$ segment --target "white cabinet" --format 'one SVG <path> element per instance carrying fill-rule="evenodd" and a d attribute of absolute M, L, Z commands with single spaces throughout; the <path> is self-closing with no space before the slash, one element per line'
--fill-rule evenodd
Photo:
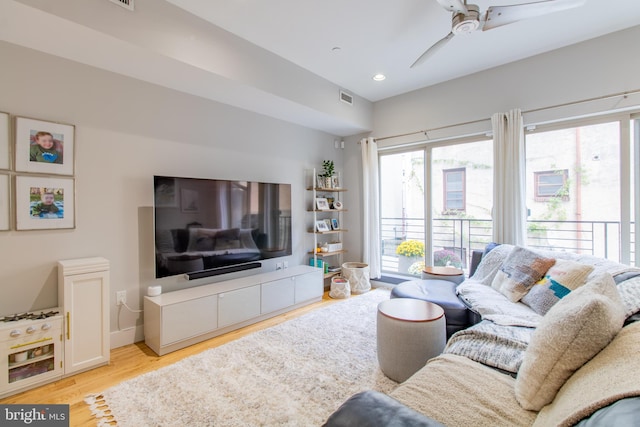
<path fill-rule="evenodd" d="M 64 368 L 64 374 L 66 375 L 109 363 L 110 354 L 109 333 L 109 261 L 103 258 L 86 258 L 80 259 L 58 261 L 58 276 L 59 305 L 63 308 Z"/>
<path fill-rule="evenodd" d="M 229 292 L 220 293 L 218 297 L 219 327 L 223 327 L 242 322 L 260 315 L 261 305 L 261 290 L 259 285 L 249 287 L 236 290 Z"/>
<path fill-rule="evenodd" d="M 318 276 L 320 275 L 315 272 L 297 276 L 295 278 L 295 303 L 311 300 L 322 296 L 324 291 L 323 281 L 318 281 Z"/>
<path fill-rule="evenodd" d="M 161 322 L 162 343 L 170 344 L 188 338 L 196 336 L 215 330 L 218 326 L 218 295 L 212 295 L 177 304 L 169 305 L 163 308 Z"/>
<path fill-rule="evenodd" d="M 145 343 L 160 356 L 188 346 L 310 303 L 321 300 L 323 293 L 323 274 L 321 270 L 306 266 L 299 266 L 288 269 L 254 275 L 165 293 L 158 296 L 144 298 L 144 325 Z"/>
<path fill-rule="evenodd" d="M 295 278 L 293 277 L 265 283 L 262 284 L 261 314 L 270 313 L 293 305 L 295 301 L 294 297 L 295 289 Z"/>

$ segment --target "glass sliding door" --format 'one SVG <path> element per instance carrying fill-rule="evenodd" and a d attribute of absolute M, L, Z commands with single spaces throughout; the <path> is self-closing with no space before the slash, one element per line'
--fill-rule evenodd
<path fill-rule="evenodd" d="M 380 155 L 381 225 L 381 237 L 382 271 L 387 273 L 414 274 L 424 260 L 425 234 L 425 149 L 420 150 Z"/>
<path fill-rule="evenodd" d="M 492 231 L 491 218 L 493 171 L 493 155 L 492 140 L 483 140 L 460 143 L 432 144 L 411 151 L 380 154 L 381 223 L 382 271 L 388 273 L 419 276 L 426 265 L 468 267 L 472 249 L 482 249 L 491 239 Z"/>
<path fill-rule="evenodd" d="M 621 121 L 583 125 L 532 133 L 526 135 L 526 169 L 528 221 L 528 246 L 540 248 L 596 255 L 618 261 L 622 259 L 620 238 L 621 234 Z"/>
<path fill-rule="evenodd" d="M 489 140 L 477 141 L 432 147 L 429 152 L 431 176 L 431 197 L 430 204 L 431 218 L 432 254 L 429 265 L 440 266 L 450 265 L 467 270 L 470 262 L 471 252 L 475 249 L 482 249 L 491 241 L 492 233 L 491 209 L 493 202 L 493 142 Z"/>

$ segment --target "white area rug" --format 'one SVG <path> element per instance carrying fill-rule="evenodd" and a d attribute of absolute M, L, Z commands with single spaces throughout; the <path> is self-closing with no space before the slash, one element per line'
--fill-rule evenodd
<path fill-rule="evenodd" d="M 384 376 L 378 366 L 376 351 L 376 309 L 378 303 L 389 298 L 389 290 L 378 289 L 314 311 L 300 317 L 188 358 L 169 366 L 124 382 L 101 393 L 120 427 L 166 426 L 320 426 L 338 406 L 355 393 L 369 388 L 388 393 L 398 385 Z M 98 417 L 103 413 L 98 408 L 100 397 L 94 396 L 87 400 Z M 102 418 L 98 424 L 107 425 L 108 418 Z"/>

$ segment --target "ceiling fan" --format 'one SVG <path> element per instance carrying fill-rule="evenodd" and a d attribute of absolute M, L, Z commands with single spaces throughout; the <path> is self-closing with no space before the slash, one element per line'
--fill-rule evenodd
<path fill-rule="evenodd" d="M 452 13 L 452 28 L 449 34 L 437 42 L 424 52 L 410 67 L 413 68 L 422 64 L 457 34 L 468 34 L 477 30 L 485 31 L 519 21 L 535 17 L 582 6 L 586 0 L 548 0 L 515 5 L 501 6 L 490 6 L 482 16 L 479 7 L 473 4 L 467 4 L 467 0 L 435 0 L 444 8 Z"/>

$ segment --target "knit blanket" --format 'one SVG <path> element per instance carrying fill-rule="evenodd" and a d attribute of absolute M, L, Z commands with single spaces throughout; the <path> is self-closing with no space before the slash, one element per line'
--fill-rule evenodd
<path fill-rule="evenodd" d="M 458 332 L 452 336 L 444 350 L 443 354 L 453 354 L 466 357 L 477 362 L 512 373 L 517 373 L 522 363 L 525 352 L 535 328 L 499 325 L 490 321 L 484 320 L 474 326 Z"/>

